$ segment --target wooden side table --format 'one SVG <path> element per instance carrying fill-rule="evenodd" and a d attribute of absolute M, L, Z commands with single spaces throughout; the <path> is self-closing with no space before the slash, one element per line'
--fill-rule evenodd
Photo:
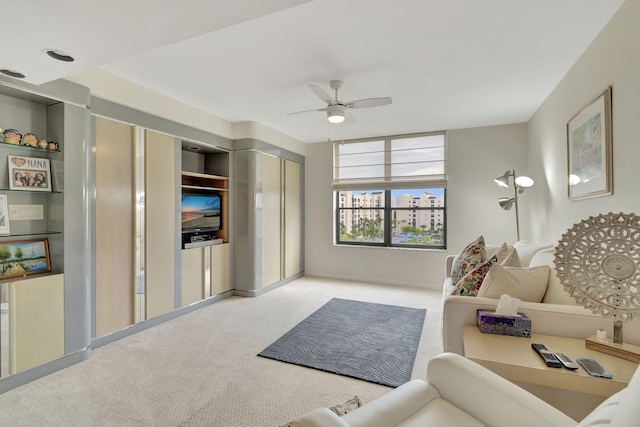
<path fill-rule="evenodd" d="M 607 397 L 625 388 L 638 367 L 636 363 L 585 348 L 585 340 L 535 334 L 530 338 L 525 338 L 481 333 L 476 325 L 466 325 L 463 330 L 464 356 L 487 368 L 508 380 L 516 383 L 576 419 L 580 419 Z M 613 375 L 612 379 L 592 377 L 582 368 L 572 371 L 565 368 L 555 368 L 547 367 L 543 360 L 531 347 L 531 343 L 543 343 L 552 353 L 563 353 L 575 362 L 578 357 L 594 358 Z M 566 408 L 558 398 L 560 391 L 590 395 L 589 402 L 581 408 Z M 574 399 L 567 398 L 566 402 L 578 404 Z"/>

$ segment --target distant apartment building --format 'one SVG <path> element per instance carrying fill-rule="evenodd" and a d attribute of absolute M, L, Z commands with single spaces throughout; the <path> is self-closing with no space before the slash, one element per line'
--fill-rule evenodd
<path fill-rule="evenodd" d="M 384 214 L 384 192 L 378 191 L 369 193 L 355 194 L 350 191 L 341 191 L 339 194 L 339 207 L 344 208 L 379 208 L 381 209 L 344 210 L 340 210 L 340 223 L 344 225 L 347 233 L 351 232 L 354 225 L 360 224 L 362 219 L 369 219 L 382 218 Z"/>
<path fill-rule="evenodd" d="M 400 229 L 404 226 L 411 226 L 420 228 L 424 225 L 424 230 L 436 230 L 442 227 L 444 223 L 444 210 L 440 209 L 431 209 L 427 210 L 395 210 L 393 211 L 396 222 L 396 228 Z M 396 207 L 408 207 L 435 208 L 444 206 L 444 196 L 437 196 L 431 193 L 422 192 L 418 197 L 412 194 L 402 194 L 396 198 Z"/>
<path fill-rule="evenodd" d="M 374 208 L 378 207 L 381 209 L 339 209 L 340 224 L 344 226 L 347 233 L 351 232 L 354 225 L 362 224 L 362 219 L 369 219 L 382 218 L 384 214 L 384 191 L 365 192 L 358 194 L 348 191 L 339 191 L 339 208 Z M 396 226 L 394 231 L 400 231 L 403 226 L 412 226 L 420 228 L 425 224 L 425 230 L 436 230 L 444 225 L 444 210 L 439 209 L 427 210 L 415 210 L 393 209 L 392 213 Z M 433 194 L 424 192 L 417 196 L 410 194 L 404 194 L 396 197 L 395 208 L 404 208 L 419 207 L 424 208 L 444 206 L 444 196 L 437 196 Z"/>

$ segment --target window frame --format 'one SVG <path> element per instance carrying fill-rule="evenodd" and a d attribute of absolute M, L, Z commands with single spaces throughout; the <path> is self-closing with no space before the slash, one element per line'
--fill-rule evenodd
<path fill-rule="evenodd" d="M 333 157 L 333 183 L 335 216 L 334 221 L 334 244 L 339 245 L 345 245 L 375 247 L 394 247 L 420 249 L 446 249 L 447 245 L 447 182 L 446 177 L 447 161 L 447 131 L 442 131 L 433 132 L 375 137 L 345 141 L 334 142 Z M 393 212 L 401 211 L 429 211 L 442 210 L 443 221 L 442 230 L 442 243 L 435 245 L 421 245 L 401 243 L 393 243 Z M 436 163 L 441 162 L 442 167 L 435 172 L 417 169 L 416 174 L 407 176 L 393 176 L 394 165 L 400 165 L 407 162 L 394 163 L 392 154 L 412 149 L 410 148 L 393 148 L 393 141 L 415 138 L 439 136 L 443 138 L 442 145 L 432 145 L 428 140 L 424 146 L 416 147 L 417 155 L 425 150 L 441 147 L 441 157 L 436 157 L 432 160 L 427 158 L 416 163 Z M 340 173 L 344 166 L 340 164 L 343 156 L 350 157 L 349 149 L 342 153 L 340 147 L 344 144 L 370 143 L 371 142 L 382 142 L 384 147 L 384 174 L 380 176 L 353 176 L 340 178 Z M 341 213 L 346 210 L 375 210 L 383 209 L 383 237 L 382 242 L 345 241 L 340 239 L 342 226 Z M 399 190 L 414 190 L 417 189 L 425 190 L 432 189 L 442 189 L 443 206 L 439 207 L 424 206 L 392 207 L 392 191 Z M 359 191 L 363 192 L 384 191 L 384 208 L 376 207 L 340 207 L 340 195 L 342 191 L 354 192 Z M 379 151 L 365 151 L 359 153 L 364 156 L 381 152 Z M 357 163 L 347 167 L 360 167 Z M 368 166 L 374 166 L 379 164 L 373 163 Z"/>
<path fill-rule="evenodd" d="M 429 206 L 421 207 L 417 206 L 401 207 L 396 207 L 392 206 L 392 191 L 399 189 L 394 188 L 388 188 L 384 189 L 376 188 L 375 190 L 384 191 L 384 195 L 385 203 L 383 207 L 340 207 L 340 193 L 350 191 L 372 191 L 370 190 L 354 190 L 344 189 L 334 190 L 335 204 L 335 216 L 334 220 L 335 232 L 334 240 L 336 245 L 375 247 L 423 249 L 437 249 L 439 250 L 447 248 L 447 194 L 446 187 L 432 187 L 426 186 L 419 189 L 426 190 L 430 188 L 443 190 L 443 206 Z M 394 211 L 435 211 L 441 211 L 444 219 L 442 227 L 442 244 L 419 244 L 397 243 L 393 243 L 393 220 L 392 216 Z M 342 223 L 340 219 L 341 213 L 346 210 L 355 211 L 362 210 L 383 211 L 383 233 L 382 242 L 358 241 L 351 241 L 341 240 L 341 233 Z M 408 190 L 414 187 L 404 188 Z"/>

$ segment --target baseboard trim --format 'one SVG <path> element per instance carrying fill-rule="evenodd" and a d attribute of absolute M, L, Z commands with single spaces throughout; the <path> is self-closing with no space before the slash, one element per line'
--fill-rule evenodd
<path fill-rule="evenodd" d="M 442 284 L 417 283 L 401 281 L 387 280 L 383 280 L 372 278 L 365 278 L 361 276 L 341 275 L 337 275 L 320 273 L 306 272 L 305 276 L 311 277 L 347 281 L 385 285 L 403 287 L 417 289 L 423 289 L 441 291 L 442 289 Z"/>
<path fill-rule="evenodd" d="M 231 290 L 226 292 L 219 294 L 201 301 L 196 302 L 187 306 L 176 309 L 170 312 L 122 329 L 100 337 L 93 338 L 90 346 L 94 349 L 132 335 L 138 332 L 145 330 L 181 316 L 234 295 L 234 291 Z"/>
<path fill-rule="evenodd" d="M 81 349 L 36 366 L 1 379 L 0 380 L 0 394 L 26 384 L 50 374 L 68 367 L 85 360 L 89 358 L 92 350 L 87 346 L 86 348 Z"/>
<path fill-rule="evenodd" d="M 247 297 L 256 297 L 280 287 L 297 279 L 305 275 L 304 271 L 299 273 L 294 275 L 280 281 L 259 289 L 255 290 L 234 290 L 234 295 L 238 296 Z"/>

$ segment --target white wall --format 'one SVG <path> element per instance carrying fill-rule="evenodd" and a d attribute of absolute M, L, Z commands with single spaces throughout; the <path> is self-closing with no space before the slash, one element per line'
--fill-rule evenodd
<path fill-rule="evenodd" d="M 515 212 L 502 210 L 496 201 L 499 197 L 512 195 L 508 190 L 500 188 L 492 180 L 505 171 L 514 167 L 519 174 L 525 174 L 526 124 L 506 125 L 449 131 L 447 143 L 448 151 L 447 227 L 448 251 L 404 249 L 369 248 L 347 246 L 333 246 L 334 222 L 332 179 L 332 143 L 309 144 L 306 167 L 306 237 L 305 271 L 307 275 L 367 281 L 373 282 L 440 289 L 444 278 L 444 260 L 447 253 L 454 253 L 482 233 L 489 243 L 515 242 Z"/>
<path fill-rule="evenodd" d="M 640 116 L 640 23 L 640 0 L 627 0 L 620 9 L 550 95 L 528 123 L 528 147 L 529 167 L 537 184 L 533 193 L 536 202 L 530 205 L 525 217 L 536 219 L 524 221 L 534 240 L 556 242 L 574 224 L 588 217 L 610 212 L 640 213 L 640 194 L 637 189 L 640 182 L 640 134 L 637 129 Z M 566 125 L 569 119 L 595 97 L 605 90 L 608 85 L 613 86 L 613 195 L 569 202 L 567 195 L 567 158 Z"/>

